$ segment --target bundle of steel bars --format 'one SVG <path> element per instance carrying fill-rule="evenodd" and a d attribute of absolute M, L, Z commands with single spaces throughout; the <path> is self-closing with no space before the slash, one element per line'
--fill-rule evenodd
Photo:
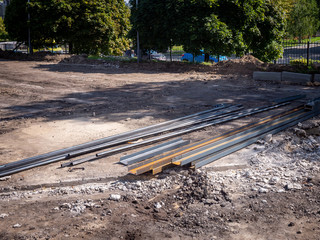
<path fill-rule="evenodd" d="M 55 151 L 18 161 L 0 165 L 0 177 L 8 175 L 36 167 L 59 161 L 65 160 L 100 150 L 117 146 L 123 144 L 127 144 L 123 146 L 115 148 L 87 157 L 63 164 L 62 167 L 76 165 L 88 161 L 96 160 L 110 155 L 116 153 L 154 143 L 171 138 L 217 124 L 222 123 L 276 108 L 289 104 L 291 101 L 305 97 L 305 95 L 299 95 L 275 101 L 277 102 L 273 105 L 251 109 L 243 110 L 242 106 L 238 105 L 224 104 L 220 104 L 209 110 L 182 117 L 150 126 L 100 139 L 75 146 Z M 132 144 L 126 143 L 145 138 L 151 138 Z"/>
<path fill-rule="evenodd" d="M 259 139 L 268 134 L 275 134 L 298 123 L 320 114 L 319 101 L 314 101 L 311 103 L 305 105 L 308 106 L 314 106 L 313 109 L 308 108 L 304 106 L 300 106 L 295 108 L 263 119 L 257 122 L 249 124 L 240 128 L 231 131 L 214 138 L 191 144 L 188 145 L 165 154 L 159 155 L 149 159 L 133 164 L 128 167 L 130 173 L 138 175 L 150 171 L 154 174 L 161 172 L 163 168 L 169 165 L 190 165 L 194 168 L 198 168 L 203 166 L 250 145 L 254 143 Z"/>

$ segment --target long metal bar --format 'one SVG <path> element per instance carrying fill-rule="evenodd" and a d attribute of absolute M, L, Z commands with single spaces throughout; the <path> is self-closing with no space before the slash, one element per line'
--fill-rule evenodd
<path fill-rule="evenodd" d="M 160 127 L 181 121 L 190 118 L 204 114 L 217 111 L 231 106 L 231 104 L 220 104 L 211 109 L 186 116 L 171 120 L 157 124 L 138 129 L 119 134 L 104 138 L 85 143 L 78 145 L 43 154 L 28 158 L 13 162 L 2 165 L 0 165 L 0 169 L 7 167 L 13 167 L 25 164 L 26 163 L 30 163 L 38 160 L 42 160 L 48 158 L 58 157 L 60 155 L 86 148 L 107 142 L 108 141 L 112 141 L 124 137 L 132 136 L 134 134 L 139 134 L 148 131 L 152 131 L 157 129 Z"/>
<path fill-rule="evenodd" d="M 127 155 L 120 157 L 120 161 L 121 163 L 126 160 L 139 155 L 142 153 L 149 151 L 151 151 L 161 147 L 164 146 L 177 142 L 182 140 L 182 138 L 178 138 L 174 139 L 170 141 L 157 145 L 153 147 L 148 148 L 144 150 L 137 152 Z"/>
<path fill-rule="evenodd" d="M 249 138 L 253 135 L 261 134 L 261 132 L 265 131 L 270 128 L 270 125 L 281 124 L 285 121 L 292 121 L 291 119 L 299 114 L 304 114 L 306 110 L 300 109 L 302 110 L 295 111 L 279 117 L 280 118 L 270 120 L 265 122 L 264 121 L 260 122 L 254 127 L 250 127 L 249 129 L 237 133 L 237 131 L 232 135 L 222 139 L 209 144 L 205 146 L 189 152 L 180 156 L 180 157 L 173 159 L 173 163 L 179 165 L 185 165 L 189 163 L 207 155 L 211 154 L 219 148 L 225 147 L 226 144 L 230 144 L 234 141 L 240 141 L 239 139 Z"/>
<path fill-rule="evenodd" d="M 192 164 L 196 169 L 212 162 L 230 154 L 254 143 L 259 139 L 263 137 L 268 134 L 275 134 L 285 129 L 295 125 L 300 122 L 308 119 L 320 113 L 318 112 L 319 113 L 309 112 L 297 119 L 291 122 L 271 131 L 266 132 L 263 134 L 259 136 L 250 139 L 244 142 L 239 143 L 232 146 L 205 159 L 198 161 L 192 163 Z"/>
<path fill-rule="evenodd" d="M 110 147 L 125 143 L 130 142 L 148 137 L 152 136 L 153 135 L 160 134 L 189 126 L 200 124 L 200 126 L 202 122 L 209 122 L 215 119 L 218 119 L 234 115 L 233 111 L 238 111 L 238 109 L 236 108 L 231 108 L 230 110 L 222 111 L 209 117 L 200 120 L 192 121 L 187 122 L 166 128 L 165 129 L 161 128 L 159 130 L 148 133 L 143 133 L 139 135 L 136 135 L 121 139 L 108 142 L 98 145 L 76 151 L 70 152 L 66 157 L 66 159 L 97 151 Z M 174 136 L 176 135 L 170 135 L 170 137 Z M 167 139 L 169 137 L 167 137 L 163 139 Z"/>
<path fill-rule="evenodd" d="M 305 111 L 299 111 L 301 112 L 294 113 L 283 118 L 277 119 L 268 123 L 261 128 L 261 126 L 251 129 L 245 133 L 241 133 L 227 138 L 222 141 L 215 142 L 214 144 L 211 144 L 204 149 L 199 149 L 195 151 L 189 156 L 183 158 L 179 161 L 180 165 L 185 165 L 197 160 L 208 156 L 225 149 L 229 148 L 229 147 L 257 136 L 260 136 L 264 134 L 269 132 L 274 129 L 287 124 L 293 121 L 297 118 L 299 118 L 303 115 L 305 115 Z"/>
<path fill-rule="evenodd" d="M 292 109 L 285 112 L 283 112 L 270 116 L 266 117 L 262 119 L 257 122 L 254 122 L 238 128 L 234 130 L 232 130 L 221 135 L 220 136 L 205 140 L 195 143 L 191 146 L 189 147 L 196 147 L 196 149 L 207 146 L 207 145 L 218 141 L 242 132 L 250 129 L 257 126 L 263 125 L 268 122 L 275 119 L 289 114 L 303 109 L 305 108 L 303 106 L 299 106 L 297 107 Z M 181 155 L 174 158 L 173 161 L 178 161 L 182 158 L 189 155 L 191 153 L 189 152 L 186 153 Z"/>
<path fill-rule="evenodd" d="M 273 101 L 274 104 L 286 102 L 296 100 L 303 99 L 301 98 L 306 98 L 306 95 L 304 94 L 300 94 L 302 95 L 297 95 L 291 96 L 284 98 L 277 99 Z"/>
<path fill-rule="evenodd" d="M 204 124 L 200 124 L 197 126 L 191 127 L 186 130 L 182 130 L 155 138 L 152 139 L 147 142 L 145 141 L 137 145 L 132 144 L 123 148 L 106 151 L 106 152 L 99 153 L 94 156 L 90 156 L 85 159 L 81 159 L 81 161 L 77 160 L 78 164 L 84 162 L 89 161 L 88 159 L 92 160 L 96 160 L 100 158 L 108 155 L 112 152 L 118 152 L 125 149 L 124 148 L 129 149 L 132 147 L 140 146 L 144 144 L 151 143 L 162 140 L 172 137 L 181 135 L 182 134 L 190 132 L 220 123 L 236 119 L 254 114 L 283 106 L 289 104 L 288 101 L 287 103 L 283 103 L 269 106 L 265 107 L 256 108 L 247 110 L 237 114 L 234 114 L 233 116 L 211 121 Z M 14 166 L 7 169 L 0 169 L 0 176 L 4 176 L 8 175 L 35 167 L 40 166 L 59 161 L 63 160 L 68 159 L 68 155 L 61 155 L 53 158 L 47 159 L 42 159 L 43 161 L 32 162 L 28 162 L 22 165 Z M 141 170 L 135 171 L 137 170 L 132 170 L 132 172 L 138 172 Z M 72 161 L 69 165 L 73 165 Z M 153 164 L 157 166 L 157 163 Z M 171 158 L 170 161 L 171 164 Z"/>
<path fill-rule="evenodd" d="M 113 149 L 103 152 L 103 154 L 98 154 L 81 159 L 66 163 L 62 164 L 61 167 L 72 166 L 80 164 L 89 161 L 96 160 L 109 155 L 117 153 L 137 147 L 167 139 L 173 136 L 177 136 L 184 133 L 177 134 L 173 133 L 169 134 L 166 134 L 159 137 L 153 138 L 148 140 L 133 144 L 130 144 L 119 148 Z M 63 155 L 41 161 L 25 163 L 24 165 L 20 166 L 15 166 L 4 169 L 0 169 L 0 177 L 8 175 L 25 170 L 55 162 L 68 159 L 69 158 L 69 154 L 65 155 Z M 86 149 L 81 152 L 77 152 L 80 156 L 82 152 L 89 151 L 93 149 L 89 148 L 91 149 Z M 106 145 L 99 145 L 96 147 L 100 148 L 104 148 Z M 73 155 L 75 156 L 76 153 L 74 151 Z M 110 146 L 109 142 L 108 144 L 107 142 L 108 146 Z"/>
<path fill-rule="evenodd" d="M 166 165 L 171 164 L 171 160 L 175 157 L 192 150 L 205 145 L 209 143 L 204 142 L 198 146 L 196 145 L 192 146 L 188 149 L 185 149 L 181 151 L 168 156 L 162 157 L 164 158 L 157 159 L 154 161 L 149 162 L 144 165 L 140 166 L 140 165 L 134 168 L 129 169 L 130 173 L 138 175 L 142 173 L 147 172 L 155 168 Z M 239 114 L 236 116 L 230 117 L 227 119 L 223 119 L 217 120 L 214 124 L 216 124 L 233 120 L 242 117 L 258 113 L 263 111 L 263 108 L 265 112 L 266 111 L 275 108 L 276 106 L 280 107 L 287 103 L 282 103 L 282 104 L 274 105 L 268 107 L 256 109 L 256 111 L 248 112 L 248 111 L 244 114 Z M 212 123 L 209 125 L 207 122 L 207 126 L 213 125 Z M 197 130 L 199 130 L 194 128 L 192 131 Z M 213 141 L 215 140 L 210 140 Z"/>
<path fill-rule="evenodd" d="M 122 151 L 126 148 L 131 148 L 144 145 L 149 144 L 177 136 L 204 128 L 210 126 L 217 124 L 222 123 L 233 120 L 243 117 L 247 116 L 272 109 L 289 104 L 287 103 L 282 103 L 282 104 L 267 106 L 269 107 L 265 107 L 250 109 L 246 110 L 237 114 L 234 114 L 221 119 L 215 120 L 185 129 L 170 133 L 166 134 L 150 139 L 143 141 L 139 143 L 126 146 L 120 148 Z M 85 159 L 80 159 L 71 162 L 62 164 L 62 167 L 77 165 L 88 161 Z M 109 150 L 104 152 L 98 153 L 96 154 L 96 158 L 92 160 L 103 158 L 102 157 L 109 156 L 111 151 L 113 154 L 113 150 Z M 99 147 L 104 148 L 102 145 Z"/>
<path fill-rule="evenodd" d="M 121 161 L 122 164 L 126 165 L 130 165 L 134 163 L 142 161 L 149 158 L 153 157 L 157 155 L 162 154 L 165 152 L 168 152 L 172 150 L 186 145 L 190 143 L 190 141 L 182 140 L 181 141 L 169 144 L 165 146 L 158 147 L 158 148 L 146 151 L 140 152 L 139 152 L 140 154 L 133 157 L 129 158 L 124 161 Z"/>

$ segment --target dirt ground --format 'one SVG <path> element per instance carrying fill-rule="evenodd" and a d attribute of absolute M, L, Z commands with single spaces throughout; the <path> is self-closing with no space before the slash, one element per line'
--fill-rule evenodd
<path fill-rule="evenodd" d="M 120 156 L 138 151 L 133 150 L 70 168 L 60 168 L 60 162 L 18 173 L 0 181 L 0 239 L 221 239 L 320 239 L 320 159 L 319 116 L 297 129 L 293 128 L 265 141 L 258 143 L 209 165 L 196 172 L 178 168 L 170 169 L 154 177 L 149 174 L 138 176 L 128 175 L 127 168 L 118 163 Z M 308 99 L 319 96 L 319 88 L 299 85 L 284 85 L 252 81 L 252 71 L 263 64 L 249 59 L 242 62 L 222 64 L 211 67 L 197 67 L 179 64 L 173 65 L 141 64 L 94 63 L 79 61 L 47 62 L 0 60 L 0 165 L 14 161 L 157 123 L 211 108 L 220 103 L 242 104 L 246 108 L 268 105 L 275 99 L 298 94 L 306 94 Z M 306 101 L 302 100 L 282 108 L 212 127 L 182 136 L 193 142 L 211 137 Z M 299 137 L 301 131 L 306 133 Z"/>

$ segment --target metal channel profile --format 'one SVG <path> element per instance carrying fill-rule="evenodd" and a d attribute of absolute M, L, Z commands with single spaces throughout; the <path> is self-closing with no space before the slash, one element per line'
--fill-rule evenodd
<path fill-rule="evenodd" d="M 208 156 L 225 149 L 233 145 L 247 140 L 254 137 L 264 135 L 262 134 L 267 133 L 274 129 L 287 124 L 293 121 L 293 119 L 298 118 L 305 114 L 304 112 L 300 112 L 272 121 L 265 125 L 261 128 L 260 126 L 252 129 L 246 133 L 241 133 L 227 138 L 222 141 L 217 142 L 213 144 L 206 146 L 206 148 L 197 150 L 193 152 L 193 154 L 184 158 L 179 162 L 182 166 L 190 163 L 197 160 Z"/>
<path fill-rule="evenodd" d="M 194 145 L 198 147 L 197 149 L 202 148 L 206 148 L 204 147 L 210 144 L 221 140 L 234 135 L 238 133 L 242 133 L 248 131 L 250 131 L 251 128 L 263 125 L 270 121 L 271 121 L 278 118 L 304 109 L 303 105 L 295 108 L 282 113 L 280 113 L 270 116 L 264 118 L 257 122 L 251 123 L 239 128 L 232 130 L 221 135 L 217 137 L 199 142 Z M 188 156 L 193 154 L 192 151 L 174 158 L 173 163 L 180 165 L 179 163 L 180 159 L 181 159 Z"/>
<path fill-rule="evenodd" d="M 306 95 L 304 94 L 300 94 L 302 95 L 297 95 L 291 96 L 284 98 L 277 99 L 272 102 L 274 104 L 284 103 L 285 102 L 297 100 L 301 99 L 306 98 Z"/>
<path fill-rule="evenodd" d="M 138 153 L 138 155 L 133 156 L 121 161 L 120 162 L 125 165 L 130 165 L 134 163 L 139 162 L 144 160 L 169 151 L 186 145 L 190 143 L 190 141 L 182 140 L 179 141 L 166 143 L 157 146 L 150 149 L 147 149 Z"/>
<path fill-rule="evenodd" d="M 246 130 L 239 132 L 236 130 L 232 135 L 216 141 L 205 146 L 189 152 L 180 156 L 182 157 L 177 159 L 177 158 L 173 159 L 173 163 L 177 165 L 185 165 L 189 163 L 205 156 L 213 153 L 227 147 L 228 144 L 232 144 L 234 140 L 235 141 L 239 141 L 242 139 L 249 138 L 255 135 L 258 135 L 262 133 L 267 130 L 270 130 L 270 126 L 276 125 L 277 124 L 281 124 L 292 121 L 292 117 L 295 117 L 300 114 L 300 115 L 306 112 L 302 109 L 291 113 L 275 119 L 271 119 L 268 121 L 262 121 L 254 127 L 250 127 Z"/>
<path fill-rule="evenodd" d="M 127 155 L 120 157 L 120 162 L 122 163 L 127 159 L 134 157 L 144 152 L 145 151 L 151 151 L 160 147 L 165 146 L 169 144 L 177 142 L 183 140 L 182 138 L 178 138 L 174 139 L 170 141 L 163 143 L 153 147 L 148 148 L 143 151 L 136 152 L 132 154 Z"/>
<path fill-rule="evenodd" d="M 78 145 L 71 147 L 58 150 L 28 158 L 24 159 L 18 161 L 5 164 L 0 166 L 0 169 L 18 166 L 28 163 L 32 163 L 39 160 L 40 161 L 44 159 L 52 158 L 57 157 L 67 153 L 90 147 L 104 143 L 109 141 L 113 141 L 120 138 L 125 137 L 129 137 L 134 135 L 152 131 L 156 130 L 160 127 L 198 116 L 204 114 L 220 110 L 231 106 L 231 104 L 220 104 L 215 106 L 215 107 L 211 109 L 182 117 L 167 121 L 157 124 L 138 129 L 126 132 L 108 137 L 96 140 Z"/>
<path fill-rule="evenodd" d="M 271 131 L 265 133 L 261 135 L 248 140 L 247 141 L 236 144 L 228 148 L 209 157 L 202 160 L 196 161 L 191 163 L 194 168 L 196 169 L 219 159 L 230 154 L 250 145 L 254 143 L 259 139 L 263 137 L 268 134 L 275 134 L 283 130 L 295 125 L 300 122 L 304 121 L 319 114 L 319 112 L 315 113 L 314 112 L 310 112 L 303 115 L 299 118 L 289 123 Z"/>
<path fill-rule="evenodd" d="M 289 104 L 289 102 L 283 103 L 274 105 L 246 110 L 231 116 L 225 117 L 221 119 L 211 121 L 191 127 L 190 128 L 167 134 L 162 135 L 162 136 L 150 139 L 141 143 L 135 144 L 130 144 L 130 145 L 96 154 L 97 155 L 90 156 L 83 159 L 75 160 L 78 162 L 70 162 L 63 165 L 65 166 L 69 166 L 89 161 L 88 159 L 92 160 L 96 160 L 109 155 L 115 153 L 136 147 L 162 140 L 181 135 L 182 134 L 190 132 L 220 123 L 221 123 L 247 116 L 276 108 Z M 55 162 L 67 159 L 71 157 L 69 153 L 65 154 L 58 155 L 48 159 L 43 156 L 45 155 L 40 155 L 36 157 L 27 159 L 4 165 L 0 169 L 0 176 L 4 176 L 19 172 L 25 170 Z M 87 153 L 93 150 L 92 148 L 88 148 L 77 152 L 73 155 L 76 156 Z M 110 147 L 110 143 L 97 145 L 95 150 L 100 149 L 107 146 Z M 55 152 L 62 152 L 66 150 L 66 149 L 63 149 Z M 111 144 L 114 144 L 119 141 L 115 141 Z M 84 145 L 79 145 L 75 147 L 83 146 Z M 108 138 L 112 138 L 116 136 L 112 136 Z M 67 149 L 75 149 L 73 147 Z M 156 162 L 155 166 L 158 164 Z M 100 140 L 96 140 L 95 142 Z M 53 152 L 49 153 L 52 154 Z"/>
<path fill-rule="evenodd" d="M 234 108 L 232 107 L 228 110 L 223 111 L 218 111 L 211 116 L 206 117 L 202 120 L 191 121 L 164 129 L 160 129 L 154 132 L 134 136 L 123 139 L 118 140 L 109 142 L 91 147 L 83 149 L 69 153 L 64 158 L 67 159 L 79 156 L 85 154 L 104 149 L 110 147 L 140 139 L 152 136 L 158 134 L 175 130 L 181 128 L 194 125 L 200 126 L 200 128 L 203 128 L 202 123 L 205 122 L 210 122 L 215 119 L 219 119 L 234 115 L 233 111 L 238 111 L 239 107 Z M 132 146 L 140 146 L 153 143 L 153 142 L 162 140 L 166 139 L 183 134 L 184 130 L 179 131 L 162 135 L 153 139 L 142 141 L 139 145 L 132 144 Z M 96 157 L 100 157 L 105 153 L 99 153 Z M 106 154 L 109 154 L 109 151 L 106 151 Z M 78 160 L 77 163 L 81 163 Z"/>
<path fill-rule="evenodd" d="M 168 156 L 158 159 L 154 159 L 154 161 L 148 162 L 146 164 L 137 166 L 137 167 L 129 169 L 129 172 L 133 174 L 138 175 L 149 171 L 153 169 L 159 168 L 162 166 L 166 166 L 170 164 L 173 158 L 185 153 L 186 153 L 199 147 L 195 145 L 187 149 L 186 149 Z M 249 112 L 248 109 L 245 113 L 239 114 L 236 116 L 230 117 L 227 119 L 221 119 L 219 123 L 220 123 L 233 120 L 242 117 L 254 114 L 276 108 L 276 106 L 278 107 L 286 105 L 286 103 L 281 103 L 283 104 L 279 104 L 266 107 L 262 108 L 258 108 L 254 109 L 255 111 L 250 110 Z M 199 146 L 202 146 L 206 145 L 205 141 Z M 215 140 L 210 140 L 213 141 Z"/>

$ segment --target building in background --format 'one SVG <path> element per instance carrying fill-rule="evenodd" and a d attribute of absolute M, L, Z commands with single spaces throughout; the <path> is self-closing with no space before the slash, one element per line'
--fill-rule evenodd
<path fill-rule="evenodd" d="M 9 5 L 10 1 L 11 0 L 3 0 L 1 1 L 0 2 L 0 16 L 3 20 L 5 16 L 5 10 L 8 5 Z"/>

